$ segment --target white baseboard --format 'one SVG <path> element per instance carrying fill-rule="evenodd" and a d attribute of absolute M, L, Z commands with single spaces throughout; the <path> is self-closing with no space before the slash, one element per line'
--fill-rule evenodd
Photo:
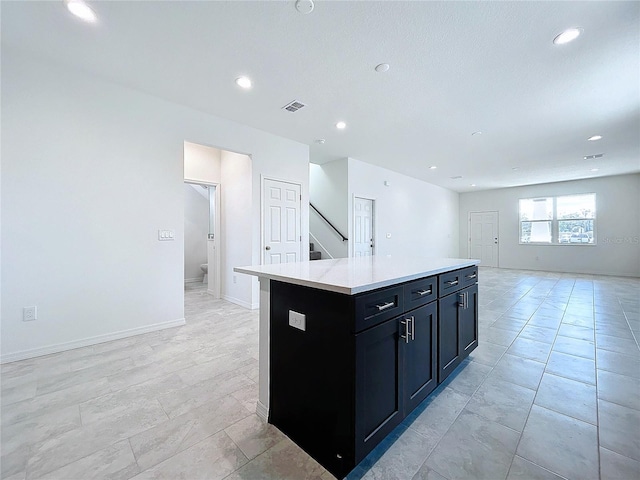
<path fill-rule="evenodd" d="M 203 283 L 203 277 L 197 277 L 195 278 L 191 278 L 187 279 L 185 278 L 184 282 L 185 284 L 192 283 Z"/>
<path fill-rule="evenodd" d="M 222 295 L 221 297 L 222 299 L 230 302 L 248 309 L 253 309 L 257 307 L 253 307 L 252 303 L 242 300 L 226 295 Z"/>
<path fill-rule="evenodd" d="M 6 354 L 0 356 L 0 364 L 22 360 L 51 354 L 93 345 L 146 333 L 184 325 L 186 320 L 182 318 L 175 320 L 143 326 L 102 335 L 90 337 L 63 343 L 57 344 Z"/>
<path fill-rule="evenodd" d="M 269 412 L 267 407 L 263 405 L 259 400 L 256 405 L 256 414 L 266 422 L 268 422 L 268 414 Z"/>

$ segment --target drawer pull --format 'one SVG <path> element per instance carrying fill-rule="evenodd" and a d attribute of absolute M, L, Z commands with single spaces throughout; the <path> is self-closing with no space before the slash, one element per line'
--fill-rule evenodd
<path fill-rule="evenodd" d="M 432 293 L 432 290 L 430 289 L 428 290 L 420 290 L 416 291 L 417 294 L 422 297 L 422 296 L 427 295 Z"/>
<path fill-rule="evenodd" d="M 395 302 L 391 301 L 393 302 L 387 302 L 383 304 L 379 305 L 376 305 L 377 308 L 379 312 L 383 311 L 394 306 L 395 304 Z"/>
<path fill-rule="evenodd" d="M 477 277 L 477 274 L 475 273 L 469 275 L 467 275 L 466 278 L 469 279 L 473 279 Z"/>
<path fill-rule="evenodd" d="M 460 282 L 457 280 L 452 280 L 454 281 L 450 281 L 444 282 L 449 286 L 455 286 Z"/>

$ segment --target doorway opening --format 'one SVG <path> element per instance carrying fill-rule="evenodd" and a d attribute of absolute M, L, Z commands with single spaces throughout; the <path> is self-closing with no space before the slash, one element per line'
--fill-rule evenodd
<path fill-rule="evenodd" d="M 257 280 L 249 276 L 236 274 L 233 270 L 236 266 L 256 264 L 253 258 L 257 251 L 257 238 L 253 235 L 255 221 L 253 167 L 253 160 L 249 154 L 235 152 L 215 147 L 184 141 L 184 182 L 203 185 L 215 188 L 215 212 L 213 233 L 212 239 L 207 238 L 210 253 L 213 259 L 208 258 L 208 287 L 207 292 L 213 296 L 250 309 L 257 308 L 259 293 Z"/>
<path fill-rule="evenodd" d="M 374 255 L 375 247 L 375 227 L 374 223 L 375 201 L 376 200 L 362 197 L 354 197 L 353 206 L 353 257 L 359 257 L 370 256 Z"/>
<path fill-rule="evenodd" d="M 185 284 L 201 282 L 206 288 L 208 293 L 220 299 L 220 253 L 219 242 L 220 220 L 220 190 L 217 184 L 188 181 L 185 181 L 184 261 L 184 272 Z"/>

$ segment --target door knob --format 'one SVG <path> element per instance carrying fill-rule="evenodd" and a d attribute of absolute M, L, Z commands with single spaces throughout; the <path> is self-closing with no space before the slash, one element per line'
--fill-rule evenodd
<path fill-rule="evenodd" d="M 270 246 L 266 246 L 265 248 L 266 250 L 270 250 L 272 248 Z"/>

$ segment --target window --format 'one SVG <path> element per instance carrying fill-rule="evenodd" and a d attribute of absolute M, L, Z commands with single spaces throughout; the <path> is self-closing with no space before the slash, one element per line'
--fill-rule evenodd
<path fill-rule="evenodd" d="M 568 245 L 585 244 L 595 244 L 595 234 L 596 202 L 595 193 L 553 197 L 544 197 L 519 200 L 520 224 L 520 243 L 551 244 L 564 244 Z"/>

